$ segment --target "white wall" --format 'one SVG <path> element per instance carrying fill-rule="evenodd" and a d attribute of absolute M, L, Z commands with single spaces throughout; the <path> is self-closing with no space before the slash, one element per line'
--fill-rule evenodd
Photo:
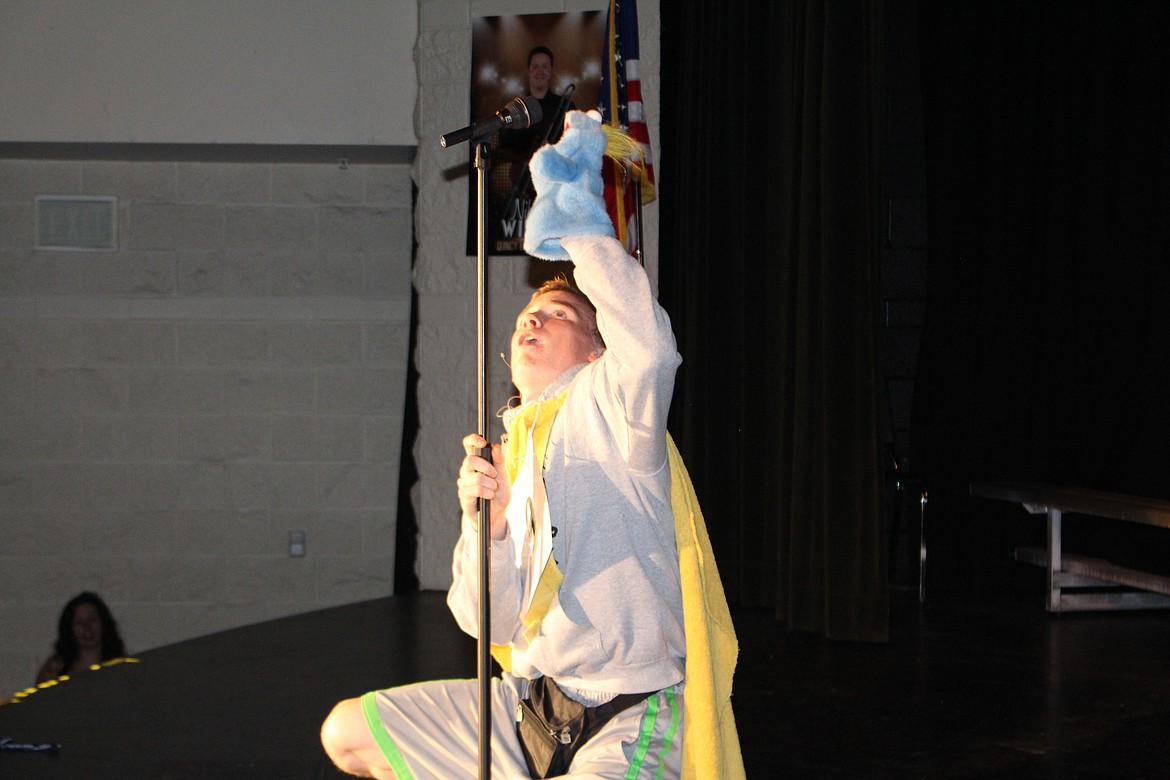
<path fill-rule="evenodd" d="M 398 488 L 411 308 L 415 0 L 233 0 L 1 1 L 0 6 L 0 698 L 27 686 L 51 649 L 59 609 L 77 591 L 96 590 L 111 604 L 131 653 L 280 616 L 387 595 L 393 591 Z M 38 250 L 34 238 L 35 197 L 42 194 L 116 197 L 118 234 L 113 252 Z M 289 557 L 291 531 L 307 533 L 306 556 Z M 346 166 L 321 149 L 356 151 Z M 90 142 L 62 151 L 62 141 Z"/>
<path fill-rule="evenodd" d="M 415 87 L 413 53 L 417 23 L 417 0 L 3 0 L 0 9 L 0 141 L 45 142 L 116 142 L 415 145 L 413 118 Z"/>

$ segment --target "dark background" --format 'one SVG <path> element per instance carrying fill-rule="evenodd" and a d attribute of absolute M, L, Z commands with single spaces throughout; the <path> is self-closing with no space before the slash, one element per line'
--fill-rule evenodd
<path fill-rule="evenodd" d="M 891 459 L 928 491 L 929 597 L 995 597 L 1036 584 L 1011 557 L 1014 545 L 1043 538 L 1040 522 L 1015 509 L 968 497 L 973 479 L 1026 479 L 1170 498 L 1168 239 L 1170 235 L 1170 135 L 1164 106 L 1170 91 L 1170 4 L 1159 2 L 746 2 L 712 11 L 705 3 L 681 0 L 662 7 L 661 293 L 684 354 L 671 426 L 692 471 L 731 601 L 771 608 L 791 625 L 842 638 L 884 639 Z M 1144 529 L 1072 520 L 1068 544 L 1156 565 L 1166 541 Z"/>

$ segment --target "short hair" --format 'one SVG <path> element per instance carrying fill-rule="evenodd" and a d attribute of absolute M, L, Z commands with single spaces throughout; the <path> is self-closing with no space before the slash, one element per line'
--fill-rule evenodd
<path fill-rule="evenodd" d="M 596 308 L 590 299 L 572 282 L 564 274 L 560 274 L 543 282 L 534 292 L 530 298 L 530 302 L 547 293 L 554 292 L 562 292 L 567 293 L 579 301 L 585 306 L 592 318 L 592 325 L 591 334 L 599 347 L 603 350 L 607 347 L 597 326 Z"/>
<path fill-rule="evenodd" d="M 547 46 L 539 45 L 532 48 L 529 52 L 527 58 L 527 65 L 530 66 L 534 56 L 538 54 L 543 54 L 547 55 L 550 61 L 550 65 L 554 64 L 554 56 L 552 51 Z"/>

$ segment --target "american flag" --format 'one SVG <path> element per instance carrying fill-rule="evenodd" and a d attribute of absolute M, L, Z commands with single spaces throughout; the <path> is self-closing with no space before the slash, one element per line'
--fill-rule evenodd
<path fill-rule="evenodd" d="M 642 203 L 648 203 L 656 197 L 652 156 L 641 92 L 639 69 L 639 41 L 636 0 L 610 0 L 600 88 L 600 109 L 605 123 L 625 130 L 643 146 L 644 162 L 634 166 L 629 175 L 614 159 L 606 157 L 603 172 L 607 209 L 614 224 L 618 239 L 635 255 L 641 250 L 641 240 L 637 233 L 638 224 L 635 191 L 640 186 Z"/>

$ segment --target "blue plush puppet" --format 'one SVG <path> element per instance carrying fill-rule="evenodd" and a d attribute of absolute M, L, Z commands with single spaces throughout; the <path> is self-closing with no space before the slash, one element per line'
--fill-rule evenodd
<path fill-rule="evenodd" d="M 602 127 L 599 113 L 574 111 L 566 113 L 564 134 L 556 145 L 546 145 L 534 153 L 529 165 L 537 197 L 526 219 L 524 250 L 534 257 L 551 260 L 568 260 L 569 256 L 560 243 L 560 238 L 575 235 L 595 235 L 614 236 L 613 225 L 605 208 L 600 164 L 607 147 L 607 136 Z"/>

